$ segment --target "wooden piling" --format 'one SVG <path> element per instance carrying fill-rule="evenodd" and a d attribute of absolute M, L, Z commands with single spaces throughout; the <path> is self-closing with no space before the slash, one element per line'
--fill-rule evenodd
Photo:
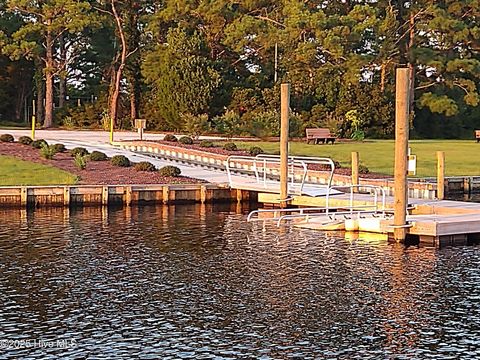
<path fill-rule="evenodd" d="M 103 186 L 102 189 L 102 205 L 108 205 L 109 197 L 109 191 L 108 186 Z"/>
<path fill-rule="evenodd" d="M 437 154 L 437 197 L 439 200 L 443 200 L 445 196 L 445 153 L 442 151 L 437 151 L 436 156 Z"/>
<path fill-rule="evenodd" d="M 395 132 L 395 190 L 394 213 L 394 237 L 396 241 L 404 241 L 406 236 L 406 211 L 408 199 L 407 194 L 407 182 L 408 166 L 407 168 L 408 154 L 409 122 L 409 84 L 410 70 L 407 68 L 398 68 L 396 74 L 396 109 Z"/>
<path fill-rule="evenodd" d="M 356 186 L 357 185 L 359 184 L 359 153 L 357 152 L 352 152 L 351 155 L 351 167 L 352 171 L 351 176 L 352 185 Z M 357 188 L 352 189 L 356 192 L 357 190 L 358 192 L 358 188 Z"/>
<path fill-rule="evenodd" d="M 22 187 L 21 190 L 21 205 L 22 207 L 26 207 L 28 202 L 28 188 L 24 187 Z"/>
<path fill-rule="evenodd" d="M 125 202 L 126 206 L 130 206 L 132 202 L 132 188 L 131 186 L 127 186 L 125 189 Z"/>
<path fill-rule="evenodd" d="M 281 84 L 281 122 L 280 145 L 280 198 L 282 207 L 287 207 L 288 189 L 288 148 L 289 126 L 289 116 L 290 94 L 290 84 Z"/>
<path fill-rule="evenodd" d="M 63 203 L 65 207 L 68 207 L 70 204 L 70 188 L 66 186 L 63 190 Z"/>
<path fill-rule="evenodd" d="M 170 191 L 169 186 L 163 186 L 163 204 L 168 204 L 170 196 Z"/>
<path fill-rule="evenodd" d="M 207 200 L 207 187 L 204 185 L 203 184 L 200 188 L 200 201 L 203 205 Z"/>

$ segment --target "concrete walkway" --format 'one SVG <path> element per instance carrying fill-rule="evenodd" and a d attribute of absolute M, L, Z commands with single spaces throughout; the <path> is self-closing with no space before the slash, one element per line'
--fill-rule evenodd
<path fill-rule="evenodd" d="M 84 147 L 91 152 L 95 150 L 103 152 L 110 157 L 114 155 L 124 155 L 134 162 L 149 161 L 159 168 L 168 165 L 173 165 L 178 167 L 184 176 L 205 180 L 214 183 L 229 183 L 226 172 L 218 170 L 204 168 L 192 165 L 154 158 L 149 156 L 138 154 L 125 150 L 114 147 L 109 144 L 109 133 L 102 131 L 77 131 L 55 130 L 36 130 L 36 139 L 44 139 L 51 144 L 56 143 L 63 143 L 69 149 L 77 147 Z M 17 139 L 21 136 L 30 136 L 32 131 L 26 130 L 0 129 L 0 135 L 7 133 L 12 135 Z M 115 134 L 115 141 L 126 140 L 138 140 L 138 134 L 134 132 L 119 132 Z M 146 140 L 162 140 L 164 135 L 162 134 L 146 134 Z M 234 175 L 235 181 L 241 181 L 247 178 L 246 176 Z M 222 139 L 220 138 L 210 138 L 213 139 Z"/>

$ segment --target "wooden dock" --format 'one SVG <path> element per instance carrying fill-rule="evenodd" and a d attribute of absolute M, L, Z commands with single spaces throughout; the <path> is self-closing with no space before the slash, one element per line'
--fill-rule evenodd
<path fill-rule="evenodd" d="M 409 214 L 407 218 L 408 227 L 407 232 L 409 241 L 428 244 L 440 247 L 451 244 L 464 244 L 475 243 L 480 240 L 480 203 L 474 203 L 458 201 L 440 200 L 409 199 Z M 385 237 L 391 237 L 393 233 L 393 218 L 377 217 L 366 217 L 346 222 L 342 230 L 358 232 L 368 232 L 387 235 Z M 289 205 L 293 207 L 314 207 L 323 208 L 327 205 L 325 197 L 298 196 L 293 198 Z M 325 231 L 328 227 L 325 222 L 325 218 L 319 217 L 296 223 L 297 227 Z M 346 194 L 334 195 L 329 198 L 329 208 L 348 208 L 352 202 L 350 196 Z M 264 193 L 259 193 L 258 201 L 268 207 L 274 207 L 278 205 L 278 194 Z M 371 195 L 356 194 L 352 204 L 359 208 L 373 204 Z M 386 208 L 389 212 L 393 212 L 393 197 L 386 197 Z"/>
<path fill-rule="evenodd" d="M 0 207 L 41 207 L 62 206 L 67 207 L 79 205 L 100 206 L 107 206 L 111 204 L 123 204 L 127 206 L 140 203 L 179 204 L 186 203 L 235 202 L 256 201 L 256 193 L 239 189 L 232 189 L 226 185 L 204 184 L 152 184 L 150 185 L 82 185 L 60 186 L 20 186 L 0 187 Z"/>

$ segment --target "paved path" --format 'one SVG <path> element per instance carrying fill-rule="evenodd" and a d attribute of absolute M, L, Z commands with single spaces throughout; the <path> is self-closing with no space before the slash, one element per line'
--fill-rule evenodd
<path fill-rule="evenodd" d="M 36 130 L 36 139 L 44 139 L 48 142 L 53 143 L 62 143 L 69 149 L 80 146 L 86 148 L 90 151 L 98 150 L 105 153 L 109 156 L 117 155 L 121 154 L 126 156 L 133 162 L 148 161 L 159 167 L 173 164 L 182 170 L 182 175 L 194 178 L 205 180 L 214 183 L 229 183 L 226 172 L 218 170 L 208 169 L 196 166 L 160 159 L 156 159 L 149 156 L 138 154 L 125 150 L 114 147 L 109 144 L 109 133 L 101 131 L 76 131 L 54 130 Z M 134 140 L 138 139 L 138 134 L 134 132 L 119 132 L 115 134 L 115 141 L 124 140 Z M 31 132 L 27 130 L 0 129 L 0 134 L 8 133 L 13 135 L 17 139 L 21 136 L 30 136 Z M 159 140 L 163 139 L 164 134 L 146 134 L 146 140 Z M 235 181 L 241 181 L 246 178 L 242 176 L 235 176 Z"/>

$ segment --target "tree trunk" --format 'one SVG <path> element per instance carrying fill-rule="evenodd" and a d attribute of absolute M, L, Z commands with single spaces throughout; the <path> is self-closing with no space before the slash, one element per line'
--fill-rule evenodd
<path fill-rule="evenodd" d="M 36 103 L 36 115 L 35 113 L 37 123 L 44 123 L 44 102 L 45 98 L 44 85 L 44 71 L 43 62 L 40 58 L 35 58 L 35 78 L 36 96 L 37 94 Z"/>
<path fill-rule="evenodd" d="M 46 38 L 46 60 L 45 77 L 46 81 L 45 100 L 45 116 L 44 127 L 47 128 L 52 127 L 53 123 L 53 108 L 54 104 L 53 81 L 53 71 L 54 67 L 53 48 L 53 41 L 52 34 L 48 31 Z"/>
<path fill-rule="evenodd" d="M 124 31 L 122 26 L 122 22 L 120 17 L 116 9 L 115 4 L 116 0 L 111 0 L 112 13 L 114 17 L 118 33 L 120 37 L 122 47 L 120 59 L 120 63 L 118 68 L 114 69 L 114 87 L 110 102 L 110 119 L 115 123 L 117 119 L 118 104 L 120 93 L 120 89 L 123 70 L 124 69 L 127 55 L 127 49 Z"/>
<path fill-rule="evenodd" d="M 381 77 L 380 82 L 381 90 L 382 94 L 385 90 L 386 72 L 386 66 L 387 66 L 386 62 L 382 62 L 381 67 Z"/>
<path fill-rule="evenodd" d="M 62 69 L 61 70 L 59 78 L 60 79 L 59 86 L 59 107 L 62 108 L 65 106 L 65 101 L 67 93 L 66 64 L 66 55 L 65 42 L 64 35 L 61 35 L 59 39 L 60 60 Z"/>
<path fill-rule="evenodd" d="M 131 84 L 130 89 L 130 115 L 132 122 L 133 123 L 135 119 L 139 118 L 138 117 L 138 105 L 136 89 L 136 84 Z"/>
<path fill-rule="evenodd" d="M 408 48 L 409 58 L 408 67 L 410 71 L 409 80 L 410 80 L 409 99 L 409 105 L 410 113 L 413 117 L 414 113 L 415 89 L 415 70 L 416 72 L 415 66 L 411 58 L 411 53 L 414 46 L 415 32 L 415 17 L 412 11 L 410 14 L 410 22 L 409 41 Z"/>

